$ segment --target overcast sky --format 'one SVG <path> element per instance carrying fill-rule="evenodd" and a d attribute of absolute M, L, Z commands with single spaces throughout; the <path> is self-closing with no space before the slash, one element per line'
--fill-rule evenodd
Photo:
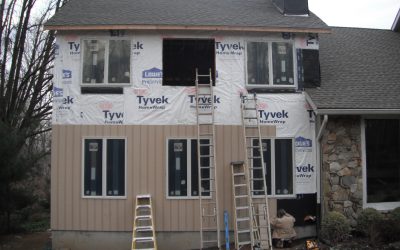
<path fill-rule="evenodd" d="M 393 23 L 400 6 L 400 0 L 309 0 L 309 9 L 318 16 L 326 23 L 330 26 L 359 27 L 367 28 L 390 29 Z"/>

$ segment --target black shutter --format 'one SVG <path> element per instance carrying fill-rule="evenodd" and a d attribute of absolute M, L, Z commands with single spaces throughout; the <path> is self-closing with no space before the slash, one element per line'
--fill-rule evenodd
<path fill-rule="evenodd" d="M 304 49 L 300 49 L 297 51 L 298 55 L 298 73 L 299 87 L 300 89 L 307 88 L 313 88 L 321 86 L 320 65 L 319 60 L 319 50 Z"/>

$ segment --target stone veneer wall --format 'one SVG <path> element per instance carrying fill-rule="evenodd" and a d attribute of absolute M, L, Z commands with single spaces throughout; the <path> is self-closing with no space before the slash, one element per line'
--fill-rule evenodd
<path fill-rule="evenodd" d="M 361 143 L 361 118 L 357 116 L 342 116 L 338 117 L 330 116 L 321 141 L 322 160 L 321 185 L 322 185 L 323 205 L 324 212 L 331 211 L 336 211 L 345 215 L 349 220 L 352 226 L 356 225 L 357 214 L 362 211 L 362 190 L 363 186 L 362 182 Z"/>

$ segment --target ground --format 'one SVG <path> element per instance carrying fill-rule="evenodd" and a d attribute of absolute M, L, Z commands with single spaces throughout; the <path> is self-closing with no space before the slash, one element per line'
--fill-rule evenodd
<path fill-rule="evenodd" d="M 48 230 L 47 232 L 41 232 L 22 234 L 4 235 L 0 236 L 0 250 L 51 250 L 51 234 Z M 399 250 L 400 248 L 400 242 L 393 243 L 387 244 L 380 244 L 375 246 L 371 246 L 365 239 L 361 238 L 354 238 L 344 243 L 341 243 L 334 247 L 330 247 L 324 244 L 319 242 L 319 250 L 340 250 L 344 249 L 355 250 Z M 305 250 L 305 239 L 300 239 L 294 241 L 291 248 L 280 248 L 278 249 L 291 250 Z M 234 244 L 232 244 L 230 249 L 234 249 Z M 249 247 L 247 248 L 243 248 L 243 250 L 247 250 L 251 248 Z"/>
<path fill-rule="evenodd" d="M 51 250 L 51 233 L 46 231 L 47 232 L 41 232 L 22 234 L 0 235 L 0 250 L 28 250 L 26 249 L 33 250 Z"/>

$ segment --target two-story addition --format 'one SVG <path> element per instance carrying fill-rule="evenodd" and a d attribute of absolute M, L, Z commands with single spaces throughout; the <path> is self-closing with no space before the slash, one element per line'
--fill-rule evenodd
<path fill-rule="evenodd" d="M 315 116 L 303 90 L 320 86 L 319 61 L 319 34 L 331 32 L 325 23 L 308 10 L 307 1 L 235 0 L 70 0 L 46 25 L 46 29 L 56 31 L 53 104 L 51 214 L 52 241 L 54 249 L 129 249 L 132 238 L 132 227 L 135 197 L 139 194 L 150 194 L 153 200 L 155 227 L 159 249 L 186 249 L 199 248 L 199 195 L 197 149 L 196 103 L 206 106 L 213 103 L 215 116 L 216 160 L 220 222 L 223 226 L 223 210 L 229 214 L 229 230 L 233 229 L 231 162 L 245 160 L 240 106 L 240 94 L 251 92 L 257 93 L 259 118 L 263 140 L 270 213 L 274 216 L 278 208 L 283 208 L 296 217 L 296 228 L 299 237 L 315 235 L 315 225 L 303 223 L 304 216 L 317 214 L 319 184 L 315 137 Z M 196 96 L 195 78 L 196 67 L 201 74 L 211 73 L 214 85 L 214 96 Z"/>

